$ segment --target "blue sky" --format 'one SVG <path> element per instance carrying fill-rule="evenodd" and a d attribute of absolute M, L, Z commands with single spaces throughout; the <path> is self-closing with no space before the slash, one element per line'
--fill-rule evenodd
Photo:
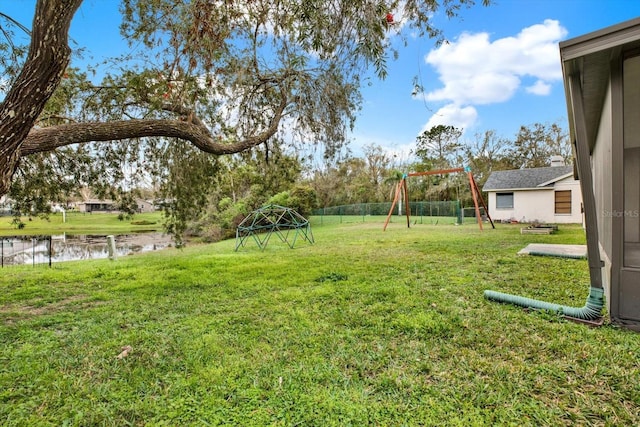
<path fill-rule="evenodd" d="M 491 7 L 476 6 L 462 11 L 459 17 L 448 20 L 441 16 L 434 16 L 435 21 L 444 31 L 449 43 L 436 47 L 431 39 L 420 39 L 407 35 L 409 45 L 403 48 L 400 40 L 392 39 L 400 51 L 399 60 L 390 62 L 386 81 L 372 80 L 370 85 L 363 87 L 364 104 L 351 137 L 353 154 L 360 154 L 363 146 L 375 143 L 404 157 L 415 144 L 416 136 L 433 125 L 444 124 L 465 129 L 464 139 L 472 139 L 476 133 L 494 129 L 502 137 L 513 138 L 521 125 L 558 122 L 566 128 L 566 109 L 558 48 L 558 42 L 640 16 L 640 0 L 496 0 Z M 105 57 L 120 55 L 126 47 L 118 32 L 119 17 L 116 0 L 85 0 L 72 23 L 71 39 L 87 49 L 85 60 L 94 63 Z M 18 19 L 30 28 L 35 0 L 0 0 L 0 11 Z M 414 77 L 418 77 L 424 89 L 423 96 L 412 97 Z"/>
<path fill-rule="evenodd" d="M 464 139 L 469 139 L 487 130 L 496 130 L 499 136 L 513 139 L 521 125 L 557 122 L 566 128 L 567 116 L 558 47 L 559 42 L 640 16 L 640 0 L 497 0 L 491 7 L 476 6 L 461 12 L 461 17 L 448 20 L 436 17 L 450 43 L 437 48 L 431 40 L 410 40 L 410 47 L 401 51 L 399 60 L 390 67 L 388 80 L 364 88 L 365 103 L 353 135 L 353 149 L 372 143 L 404 153 L 414 146 L 416 136 L 433 125 L 444 124 L 465 129 Z M 412 80 L 415 75 L 419 75 L 426 97 L 412 98 Z"/>

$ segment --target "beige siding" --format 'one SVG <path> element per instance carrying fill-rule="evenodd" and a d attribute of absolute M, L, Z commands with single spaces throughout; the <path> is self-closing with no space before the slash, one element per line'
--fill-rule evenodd
<path fill-rule="evenodd" d="M 567 223 L 582 223 L 583 218 L 581 210 L 582 200 L 579 181 L 575 180 L 571 177 L 557 182 L 554 187 L 536 190 L 514 190 L 514 203 L 512 209 L 500 209 L 496 208 L 496 192 L 489 192 L 488 195 L 489 212 L 492 219 L 501 221 L 514 220 L 521 222 L 537 222 L 558 224 Z M 566 191 L 571 190 L 571 214 L 555 214 L 555 190 Z M 498 193 L 512 192 L 511 190 L 498 191 Z"/>
<path fill-rule="evenodd" d="M 592 155 L 592 169 L 594 185 L 594 192 L 597 210 L 599 241 L 605 251 L 611 256 L 612 250 L 612 215 L 610 214 L 613 210 L 611 197 L 613 188 L 611 171 L 613 166 L 611 150 L 612 142 L 611 93 L 611 87 L 609 84 L 603 107 L 599 129 Z"/>
<path fill-rule="evenodd" d="M 613 187 L 611 170 L 612 166 L 612 148 L 611 85 L 609 85 L 602 111 L 600 126 L 591 158 L 596 206 L 598 210 L 597 215 L 600 252 L 601 258 L 604 264 L 602 271 L 602 279 L 605 290 L 607 309 L 611 309 L 611 294 L 612 242 L 612 215 L 606 214 L 613 211 L 612 200 L 611 196 Z"/>

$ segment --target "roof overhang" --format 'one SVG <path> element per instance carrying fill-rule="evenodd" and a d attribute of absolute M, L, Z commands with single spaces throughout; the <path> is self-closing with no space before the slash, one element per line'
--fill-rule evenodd
<path fill-rule="evenodd" d="M 505 192 L 526 191 L 539 191 L 543 190 L 544 191 L 552 190 L 555 188 L 551 186 L 552 187 L 537 187 L 517 188 L 513 188 L 491 189 L 484 189 L 483 187 L 483 191 L 488 193 L 491 192 Z"/>
<path fill-rule="evenodd" d="M 621 52 L 632 49 L 640 48 L 640 17 L 578 37 L 564 41 L 559 44 L 561 58 L 571 140 L 575 140 L 576 119 L 585 121 L 589 150 L 593 149 L 597 135 L 604 102 L 609 82 L 611 69 L 611 61 L 620 60 Z M 584 118 L 575 118 L 570 91 L 570 79 L 577 74 L 580 78 L 582 89 L 583 102 L 585 107 Z"/>
<path fill-rule="evenodd" d="M 573 172 L 572 172 L 565 174 L 543 183 L 540 184 L 536 187 L 546 187 L 557 182 L 570 177 L 573 176 Z"/>

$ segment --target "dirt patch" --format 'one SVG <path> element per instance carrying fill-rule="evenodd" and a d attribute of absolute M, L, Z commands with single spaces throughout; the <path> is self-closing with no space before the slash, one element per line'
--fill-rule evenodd
<path fill-rule="evenodd" d="M 20 311 L 24 312 L 25 314 L 37 316 L 39 315 L 48 314 L 61 311 L 68 306 L 72 304 L 86 300 L 87 297 L 83 295 L 73 295 L 75 296 L 68 297 L 59 301 L 43 305 L 32 306 L 30 305 L 23 306 Z"/>
<path fill-rule="evenodd" d="M 31 304 L 11 304 L 0 307 L 0 315 L 8 316 L 3 320 L 5 324 L 12 324 L 17 320 L 39 316 L 52 314 L 64 311 L 75 311 L 90 308 L 106 303 L 102 301 L 88 301 L 87 295 L 73 295 L 54 302 L 43 304 L 37 304 L 42 300 L 31 301 Z"/>

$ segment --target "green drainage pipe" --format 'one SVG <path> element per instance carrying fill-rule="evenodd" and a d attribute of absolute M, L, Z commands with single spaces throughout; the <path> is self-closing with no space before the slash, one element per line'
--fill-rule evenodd
<path fill-rule="evenodd" d="M 601 318 L 601 312 L 604 305 L 604 293 L 602 275 L 603 264 L 599 254 L 599 244 L 597 214 L 597 205 L 595 200 L 589 144 L 589 133 L 587 132 L 586 117 L 583 101 L 582 86 L 582 77 L 579 72 L 569 76 L 567 91 L 570 96 L 573 109 L 574 132 L 572 132 L 575 164 L 580 182 L 584 209 L 587 250 L 587 255 L 590 277 L 590 291 L 585 306 L 580 308 L 570 307 L 529 299 L 524 297 L 505 294 L 489 290 L 485 291 L 485 297 L 491 300 L 510 303 L 521 306 L 539 309 L 554 311 L 564 316 L 587 321 L 597 320 Z"/>
<path fill-rule="evenodd" d="M 578 319 L 592 321 L 600 318 L 602 309 L 604 306 L 604 290 L 600 288 L 591 287 L 585 306 L 579 308 L 560 305 L 503 293 L 489 290 L 484 291 L 485 297 L 490 300 L 508 303 L 524 307 L 552 311 L 564 316 Z"/>

